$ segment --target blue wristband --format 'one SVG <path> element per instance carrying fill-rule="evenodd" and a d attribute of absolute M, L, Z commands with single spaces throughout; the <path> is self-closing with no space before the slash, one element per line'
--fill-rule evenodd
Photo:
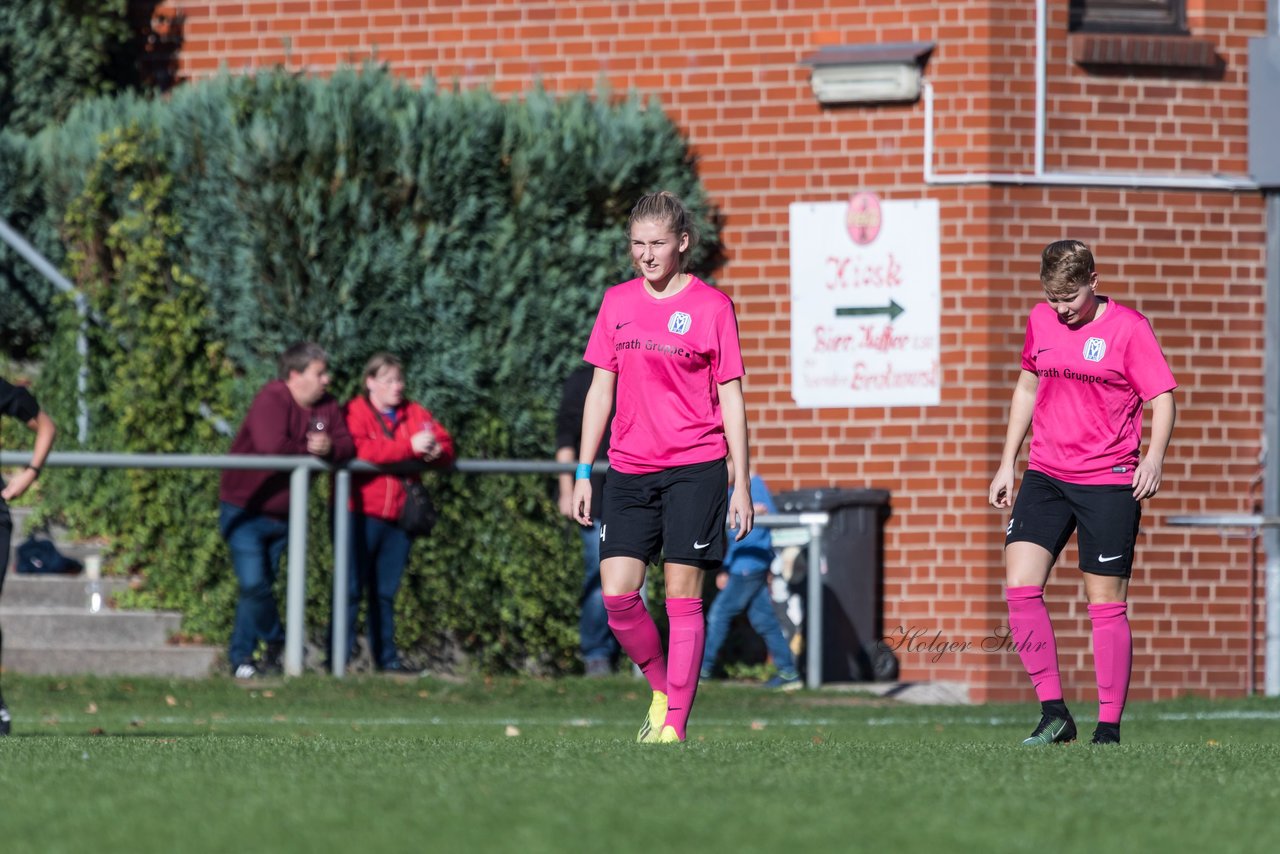
<path fill-rule="evenodd" d="M 592 474 L 592 464 L 588 463 L 579 463 L 575 471 L 575 480 L 589 479 Z"/>

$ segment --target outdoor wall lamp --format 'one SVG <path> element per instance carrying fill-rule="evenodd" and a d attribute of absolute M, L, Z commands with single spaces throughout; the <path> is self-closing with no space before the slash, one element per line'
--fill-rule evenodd
<path fill-rule="evenodd" d="M 826 105 L 862 103 L 909 102 L 918 100 L 923 68 L 934 47 L 933 42 L 904 42 L 866 45 L 828 45 L 802 61 L 812 67 L 810 82 L 813 93 L 819 102 Z"/>

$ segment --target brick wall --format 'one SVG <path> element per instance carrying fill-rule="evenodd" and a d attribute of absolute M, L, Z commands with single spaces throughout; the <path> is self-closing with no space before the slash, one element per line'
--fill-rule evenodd
<path fill-rule="evenodd" d="M 921 104 L 823 109 L 811 95 L 802 59 L 824 45 L 922 41 L 937 43 L 925 75 L 936 90 L 936 171 L 1029 173 L 1034 167 L 1035 5 L 1027 0 L 703 0 L 562 2 L 362 0 L 168 0 L 159 13 L 181 15 L 180 75 L 188 79 L 276 64 L 324 75 L 340 63 L 376 57 L 404 75 L 517 94 L 538 79 L 551 91 L 632 88 L 656 95 L 694 145 L 704 181 L 724 215 L 728 261 L 716 276 L 738 305 L 749 375 L 746 385 L 757 466 L 775 489 L 832 484 L 890 489 L 892 513 L 885 530 L 885 628 L 921 631 L 918 642 L 899 650 L 904 679 L 961 679 L 976 700 L 1032 697 L 1013 653 L 982 650 L 983 640 L 1004 623 L 1002 534 L 1005 517 L 985 506 L 986 489 L 1000 450 L 1026 314 L 1038 298 L 1038 251 L 1048 242 L 1070 234 L 1094 245 L 1105 293 L 1149 315 L 1179 380 L 1179 420 L 1161 494 L 1147 505 L 1131 602 L 1136 646 L 1132 698 L 1163 698 L 1186 692 L 1235 696 L 1245 691 L 1251 602 L 1260 608 L 1260 594 L 1250 581 L 1250 543 L 1164 524 L 1170 514 L 1250 511 L 1262 427 L 1263 209 L 1257 192 L 1187 191 L 1006 184 L 925 185 L 923 174 L 924 112 Z M 859 189 L 891 199 L 936 198 L 942 209 L 942 398 L 939 406 L 836 410 L 797 409 L 790 395 L 788 205 L 794 201 L 840 201 Z M 1246 162 L 1246 40 L 1265 30 L 1265 5 L 1257 0 L 1189 0 L 1192 36 L 1220 60 L 1214 68 L 1080 65 L 1081 36 L 1067 34 L 1067 0 L 1048 0 L 1046 170 L 1243 174 Z M 1086 710 L 1094 695 L 1088 623 L 1072 546 L 1047 590 L 1059 637 L 1068 697 Z M 972 646 L 937 652 L 937 642 Z"/>

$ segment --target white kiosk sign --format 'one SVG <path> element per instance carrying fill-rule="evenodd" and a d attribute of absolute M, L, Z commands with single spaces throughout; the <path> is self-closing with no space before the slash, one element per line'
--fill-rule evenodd
<path fill-rule="evenodd" d="M 846 202 L 790 204 L 792 396 L 799 407 L 936 406 L 940 400 L 940 247 L 939 206 L 937 200 L 881 201 L 872 193 L 857 193 Z"/>

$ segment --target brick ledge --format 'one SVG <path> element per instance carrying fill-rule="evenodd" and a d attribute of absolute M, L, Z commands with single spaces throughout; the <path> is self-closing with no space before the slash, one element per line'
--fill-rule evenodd
<path fill-rule="evenodd" d="M 1141 66 L 1192 69 L 1213 69 L 1219 67 L 1221 61 L 1211 40 L 1186 36 L 1114 35 L 1087 34 L 1071 37 L 1072 59 L 1080 65 L 1107 66 Z"/>

